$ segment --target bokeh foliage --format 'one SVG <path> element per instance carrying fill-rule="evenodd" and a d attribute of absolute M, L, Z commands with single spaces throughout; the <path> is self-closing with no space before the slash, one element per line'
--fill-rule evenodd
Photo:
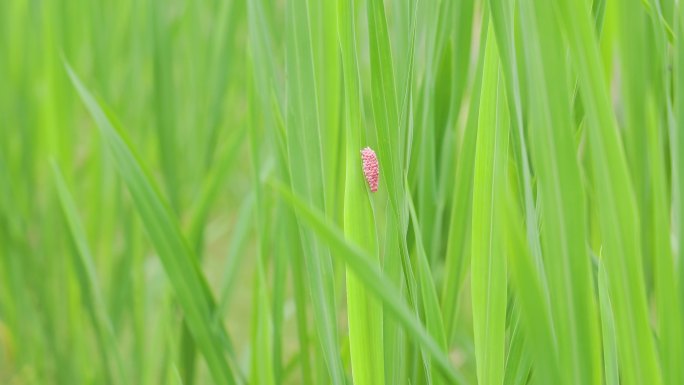
<path fill-rule="evenodd" d="M 684 384 L 683 278 L 684 192 L 684 7 L 673 0 L 329 0 L 142 0 L 12 0 L 0 2 L 0 381 L 4 384 L 572 384 Z M 360 149 L 373 147 L 380 161 L 380 191 L 371 194 L 362 175 Z"/>

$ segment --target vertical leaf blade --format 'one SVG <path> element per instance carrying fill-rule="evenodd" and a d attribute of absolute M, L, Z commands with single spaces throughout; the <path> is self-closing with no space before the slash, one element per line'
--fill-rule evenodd
<path fill-rule="evenodd" d="M 504 376 L 505 322 L 507 296 L 506 291 L 506 262 L 500 243 L 496 242 L 498 229 L 495 203 L 498 198 L 498 192 L 504 187 L 508 144 L 508 108 L 506 102 L 495 35 L 491 23 L 487 33 L 475 158 L 475 169 L 473 191 L 471 278 L 475 342 L 478 382 L 484 384 L 502 384 Z"/>
<path fill-rule="evenodd" d="M 212 322 L 214 302 L 196 258 L 182 235 L 176 219 L 152 183 L 128 145 L 118 132 L 109 117 L 100 105 L 85 87 L 70 67 L 66 65 L 67 71 L 81 98 L 96 122 L 103 140 L 109 150 L 121 177 L 127 186 L 150 238 L 155 246 L 187 319 L 188 326 L 200 350 L 203 354 L 214 379 L 218 384 L 231 384 L 236 383 L 234 375 L 223 354 L 223 344 L 228 340 L 223 327 Z"/>

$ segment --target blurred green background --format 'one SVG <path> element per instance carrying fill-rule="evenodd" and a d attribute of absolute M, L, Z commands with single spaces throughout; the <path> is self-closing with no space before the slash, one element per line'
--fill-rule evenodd
<path fill-rule="evenodd" d="M 0 384 L 373 384 L 358 375 L 365 370 L 388 384 L 545 383 L 674 384 L 684 381 L 684 334 L 681 329 L 684 273 L 682 255 L 684 168 L 678 150 L 683 147 L 684 11 L 675 1 L 533 0 L 337 0 L 0 0 Z M 365 189 L 358 150 L 371 145 L 380 157 L 380 189 L 373 195 Z"/>
<path fill-rule="evenodd" d="M 250 79 L 248 67 L 246 11 L 244 1 L 2 1 L 0 14 L 0 158 L 0 384 L 102 384 L 111 382 L 99 350 L 98 333 L 89 316 L 90 287 L 84 286 L 75 260 L 78 254 L 56 192 L 51 160 L 61 168 L 76 205 L 91 252 L 96 281 L 117 341 L 127 377 L 123 384 L 179 383 L 172 364 L 179 361 L 183 319 L 163 269 L 95 126 L 67 75 L 64 62 L 69 63 L 93 92 L 115 112 L 142 161 L 151 172 L 184 229 L 188 229 L 209 177 L 216 179 L 213 196 L 197 219 L 192 245 L 203 258 L 203 271 L 215 293 L 227 292 L 225 322 L 239 352 L 243 357 L 249 337 L 254 246 L 250 215 L 240 214 L 251 188 L 246 149 L 247 83 Z M 198 376 L 201 383 L 212 383 L 203 365 Z M 283 11 L 282 1 L 268 9 L 272 17 Z M 224 274 L 232 262 L 236 267 L 233 276 Z"/>

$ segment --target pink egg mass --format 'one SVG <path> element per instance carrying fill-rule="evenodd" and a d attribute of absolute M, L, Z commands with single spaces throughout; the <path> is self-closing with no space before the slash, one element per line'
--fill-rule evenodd
<path fill-rule="evenodd" d="M 365 147 L 361 152 L 361 156 L 363 163 L 363 173 L 371 191 L 372 192 L 376 192 L 378 188 L 379 176 L 379 169 L 378 160 L 376 154 L 370 147 Z"/>

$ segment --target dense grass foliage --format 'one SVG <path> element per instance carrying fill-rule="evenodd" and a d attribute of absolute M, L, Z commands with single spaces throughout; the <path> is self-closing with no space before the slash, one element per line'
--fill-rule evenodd
<path fill-rule="evenodd" d="M 684 384 L 684 95 L 684 6 L 672 0 L 335 0 L 73 1 L 11 0 L 0 3 L 0 384 L 187 384 L 485 384 Z M 377 193 L 365 181 L 361 149 L 372 147 L 380 164 Z"/>

